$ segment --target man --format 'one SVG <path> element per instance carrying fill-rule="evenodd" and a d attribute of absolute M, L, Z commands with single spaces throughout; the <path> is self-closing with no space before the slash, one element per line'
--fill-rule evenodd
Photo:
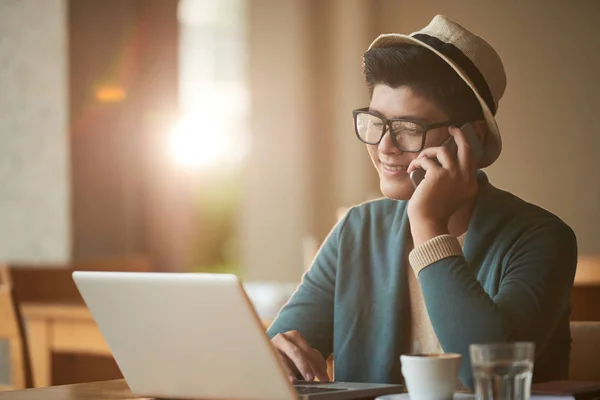
<path fill-rule="evenodd" d="M 501 138 L 494 116 L 507 82 L 501 59 L 487 42 L 446 17 L 437 15 L 426 28 L 409 36 L 396 34 L 378 36 L 364 56 L 364 74 L 371 97 L 368 109 L 354 110 L 356 135 L 366 146 L 378 174 L 384 198 L 353 207 L 331 232 L 297 290 L 267 331 L 285 364 L 290 378 L 327 380 L 325 358 L 334 353 L 337 381 L 400 382 L 399 354 L 415 352 L 430 353 L 453 352 L 463 354 L 460 378 L 464 386 L 473 387 L 468 348 L 471 343 L 531 341 L 537 346 L 533 381 L 567 379 L 570 347 L 569 319 L 571 289 L 576 268 L 577 246 L 574 232 L 555 215 L 492 186 L 481 169 L 495 162 L 501 151 Z M 470 123 L 483 154 L 478 162 L 461 126 Z M 419 169 L 425 170 L 425 179 L 415 188 L 408 174 Z M 456 142 L 458 154 L 453 154 L 445 144 L 450 139 Z"/>

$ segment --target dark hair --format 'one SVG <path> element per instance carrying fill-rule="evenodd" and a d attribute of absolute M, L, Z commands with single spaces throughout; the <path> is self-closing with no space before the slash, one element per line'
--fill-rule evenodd
<path fill-rule="evenodd" d="M 383 48 L 373 48 L 364 53 L 363 62 L 363 72 L 371 98 L 375 85 L 384 84 L 394 88 L 407 87 L 432 101 L 445 112 L 451 120 L 461 122 L 473 120 L 484 119 L 480 103 L 471 89 L 460 77 L 454 69 L 433 52 L 423 47 L 409 44 L 404 44 L 393 47 Z"/>

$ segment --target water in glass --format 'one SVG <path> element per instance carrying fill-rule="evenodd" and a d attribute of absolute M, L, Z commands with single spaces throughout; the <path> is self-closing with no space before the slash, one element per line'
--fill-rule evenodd
<path fill-rule="evenodd" d="M 477 400 L 529 400 L 532 375 L 533 363 L 528 360 L 497 360 L 493 361 L 475 363 L 472 365 L 475 381 L 475 388 Z"/>

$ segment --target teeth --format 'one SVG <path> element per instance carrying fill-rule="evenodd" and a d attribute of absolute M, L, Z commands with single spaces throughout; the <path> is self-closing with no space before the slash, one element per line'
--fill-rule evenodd
<path fill-rule="evenodd" d="M 407 169 L 401 166 L 394 166 L 383 164 L 384 168 L 391 171 L 398 171 L 405 170 Z"/>

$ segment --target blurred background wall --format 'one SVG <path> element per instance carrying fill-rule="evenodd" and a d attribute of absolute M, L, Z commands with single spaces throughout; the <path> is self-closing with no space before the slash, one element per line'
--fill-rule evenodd
<path fill-rule="evenodd" d="M 0 261 L 14 260 L 63 262 L 69 259 L 71 249 L 70 208 L 69 149 L 67 132 L 68 122 L 67 71 L 66 0 L 5 0 L 0 3 Z"/>
<path fill-rule="evenodd" d="M 364 149 L 353 134 L 351 110 L 369 104 L 361 73 L 361 55 L 379 32 L 411 32 L 425 26 L 435 14 L 444 13 L 486 38 L 501 54 L 508 76 L 508 89 L 499 106 L 498 119 L 505 145 L 501 159 L 487 170 L 493 183 L 558 214 L 577 231 L 581 253 L 600 254 L 600 170 L 595 154 L 600 144 L 596 74 L 600 67 L 598 1 L 565 2 L 531 1 L 524 3 L 430 0 L 423 2 L 375 0 L 255 0 L 221 1 L 195 0 L 202 8 L 195 18 L 181 10 L 183 1 L 141 0 L 84 0 L 70 1 L 0 0 L 0 164 L 0 256 L 3 260 L 80 260 L 137 253 L 151 254 L 159 270 L 233 270 L 249 280 L 297 281 L 344 208 L 379 196 L 377 177 Z M 186 157 L 210 157 L 212 165 L 191 166 L 174 160 L 171 140 L 184 113 L 203 117 L 182 135 Z M 194 85 L 198 85 L 200 107 L 186 111 Z M 245 148 L 234 167 L 226 166 L 225 159 Z M 230 136 L 225 145 L 219 142 L 223 132 Z"/>

